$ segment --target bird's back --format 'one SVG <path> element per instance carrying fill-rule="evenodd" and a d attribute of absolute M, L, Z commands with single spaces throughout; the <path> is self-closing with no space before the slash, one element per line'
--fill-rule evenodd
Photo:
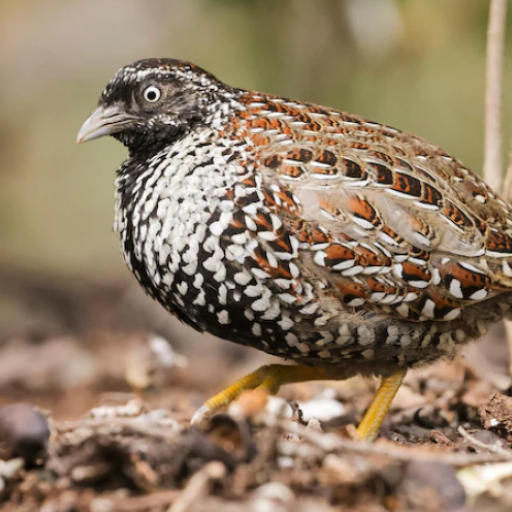
<path fill-rule="evenodd" d="M 286 226 L 301 242 L 313 269 L 335 281 L 342 292 L 345 286 L 358 287 L 360 298 L 358 305 L 380 313 L 418 321 L 427 319 L 448 320 L 456 318 L 464 307 L 509 289 L 512 284 L 512 215 L 510 207 L 459 161 L 435 146 L 415 136 L 355 116 L 314 105 L 250 93 L 241 99 L 246 107 L 232 122 L 254 144 L 256 166 L 267 188 L 276 187 L 283 193 L 291 192 L 296 200 L 298 210 L 292 213 L 281 210 Z"/>

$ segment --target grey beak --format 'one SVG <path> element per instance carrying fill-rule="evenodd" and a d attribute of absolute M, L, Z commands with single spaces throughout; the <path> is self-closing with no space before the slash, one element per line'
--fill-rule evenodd
<path fill-rule="evenodd" d="M 124 130 L 130 123 L 134 121 L 134 117 L 127 114 L 115 105 L 108 107 L 99 107 L 89 116 L 80 129 L 77 138 L 77 143 L 79 144 L 108 135 L 114 134 Z"/>

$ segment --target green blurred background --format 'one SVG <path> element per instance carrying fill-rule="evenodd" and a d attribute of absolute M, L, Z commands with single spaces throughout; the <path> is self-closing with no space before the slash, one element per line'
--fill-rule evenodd
<path fill-rule="evenodd" d="M 165 56 L 194 61 L 232 85 L 325 104 L 389 124 L 427 138 L 463 160 L 478 173 L 482 165 L 485 45 L 488 2 L 474 0 L 36 0 L 0 0 L 0 270 L 9 276 L 11 270 L 52 276 L 51 281 L 67 284 L 80 280 L 119 282 L 136 287 L 119 254 L 117 235 L 112 233 L 114 173 L 126 154 L 122 145 L 107 139 L 78 147 L 75 143 L 76 131 L 94 107 L 105 84 L 119 67 L 140 58 Z M 512 120 L 512 104 L 507 94 L 505 120 Z M 512 66 L 507 66 L 505 90 L 512 84 Z M 510 123 L 505 123 L 507 141 Z"/>

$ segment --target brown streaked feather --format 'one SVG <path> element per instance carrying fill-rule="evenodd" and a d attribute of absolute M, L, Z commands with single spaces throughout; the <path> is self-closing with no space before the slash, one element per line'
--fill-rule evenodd
<path fill-rule="evenodd" d="M 262 95 L 263 101 L 255 102 L 252 93 L 247 99 L 247 110 L 243 125 L 237 127 L 253 144 L 256 162 L 264 176 L 269 208 L 285 212 L 285 232 L 295 233 L 302 246 L 297 258 L 309 251 L 320 275 L 328 277 L 333 287 L 346 304 L 381 314 L 414 320 L 453 320 L 463 308 L 512 288 L 512 232 L 510 208 L 477 176 L 442 150 L 416 136 L 329 108 Z M 273 184 L 277 185 L 275 193 L 270 190 Z"/>

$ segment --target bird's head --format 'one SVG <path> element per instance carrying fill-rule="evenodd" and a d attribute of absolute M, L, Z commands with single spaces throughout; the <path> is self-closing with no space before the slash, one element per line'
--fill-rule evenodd
<path fill-rule="evenodd" d="M 199 124 L 206 122 L 215 112 L 223 100 L 229 95 L 228 88 L 211 74 L 195 65 L 187 62 L 171 59 L 145 59 L 121 68 L 110 81 L 101 95 L 97 108 L 85 122 L 78 133 L 77 142 L 81 143 L 107 135 L 112 135 L 132 150 L 164 142 L 169 143 Z"/>

